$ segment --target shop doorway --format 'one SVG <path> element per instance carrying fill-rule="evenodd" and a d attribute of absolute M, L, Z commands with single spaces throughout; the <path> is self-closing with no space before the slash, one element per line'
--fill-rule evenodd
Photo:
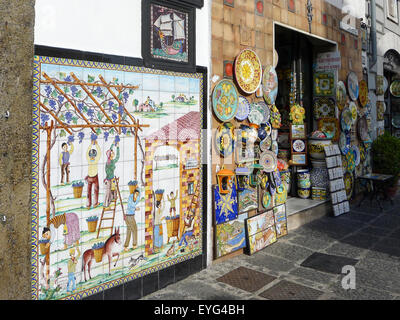
<path fill-rule="evenodd" d="M 315 37 L 288 27 L 283 26 L 276 23 L 274 27 L 275 49 L 278 55 L 278 63 L 276 67 L 279 83 L 279 89 L 276 104 L 281 113 L 282 119 L 282 126 L 279 130 L 279 136 L 278 140 L 280 155 L 290 157 L 292 147 L 289 139 L 290 121 L 289 116 L 290 106 L 294 98 L 296 102 L 305 108 L 305 127 L 307 136 L 312 132 L 318 129 L 318 124 L 313 115 L 313 81 L 314 64 L 319 53 L 337 51 L 337 44 L 328 40 Z M 297 177 L 298 170 L 307 169 L 312 166 L 308 158 L 305 166 L 298 166 L 290 165 L 288 170 L 291 178 L 290 185 L 290 190 L 288 195 L 287 210 L 288 214 L 308 209 L 323 202 L 311 200 L 311 196 L 306 199 L 298 197 Z M 293 87 L 296 93 L 293 95 Z"/>

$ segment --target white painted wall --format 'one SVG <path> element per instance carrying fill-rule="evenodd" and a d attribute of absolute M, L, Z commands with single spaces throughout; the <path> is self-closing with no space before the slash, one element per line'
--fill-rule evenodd
<path fill-rule="evenodd" d="M 38 45 L 44 45 L 72 49 L 141 58 L 141 0 L 36 0 L 35 9 L 35 26 L 34 43 Z M 196 53 L 197 65 L 209 67 L 211 48 L 210 40 L 211 36 L 208 32 L 211 19 L 209 9 L 212 0 L 206 0 L 203 9 L 196 9 L 197 47 Z"/>
<path fill-rule="evenodd" d="M 35 9 L 35 25 L 34 44 L 40 45 L 117 55 L 137 58 L 141 58 L 141 0 L 36 0 Z M 211 6 L 212 0 L 205 0 L 203 9 L 196 9 L 196 65 L 208 67 L 208 75 L 210 75 L 211 65 Z M 207 218 L 207 257 L 207 265 L 212 264 L 213 238 L 211 233 L 212 217 L 211 172 L 210 169 L 207 173 L 209 184 L 207 198 L 208 205 Z M 210 129 L 207 133 L 207 152 L 211 151 L 211 138 Z M 208 128 L 211 128 L 211 108 L 208 106 Z M 211 156 L 207 156 L 208 166 L 211 169 Z M 210 88 L 207 95 L 210 96 Z"/>

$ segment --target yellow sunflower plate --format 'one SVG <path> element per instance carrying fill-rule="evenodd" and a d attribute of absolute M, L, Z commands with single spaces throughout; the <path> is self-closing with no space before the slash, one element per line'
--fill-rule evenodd
<path fill-rule="evenodd" d="M 262 68 L 261 63 L 259 58 L 255 52 L 249 49 L 243 49 L 235 59 L 235 75 L 237 83 L 242 91 L 248 94 L 252 94 L 257 90 L 261 83 L 262 75 Z"/>

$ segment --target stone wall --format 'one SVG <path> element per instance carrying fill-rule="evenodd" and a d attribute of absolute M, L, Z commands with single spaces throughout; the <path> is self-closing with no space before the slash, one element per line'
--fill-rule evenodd
<path fill-rule="evenodd" d="M 5 0 L 0 2 L 0 116 L 8 110 L 10 115 L 8 120 L 2 117 L 0 123 L 0 215 L 5 215 L 5 221 L 0 223 L 0 299 L 30 299 L 31 294 L 31 173 L 32 117 L 32 70 L 34 34 L 34 0 L 18 1 Z"/>

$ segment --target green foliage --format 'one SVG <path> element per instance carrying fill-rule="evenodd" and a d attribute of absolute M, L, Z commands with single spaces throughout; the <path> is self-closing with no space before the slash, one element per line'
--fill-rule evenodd
<path fill-rule="evenodd" d="M 394 182 L 397 182 L 400 174 L 400 139 L 390 135 L 389 133 L 384 133 L 386 134 L 382 135 L 375 140 L 372 145 L 373 171 L 377 173 L 393 175 L 396 177 Z"/>

